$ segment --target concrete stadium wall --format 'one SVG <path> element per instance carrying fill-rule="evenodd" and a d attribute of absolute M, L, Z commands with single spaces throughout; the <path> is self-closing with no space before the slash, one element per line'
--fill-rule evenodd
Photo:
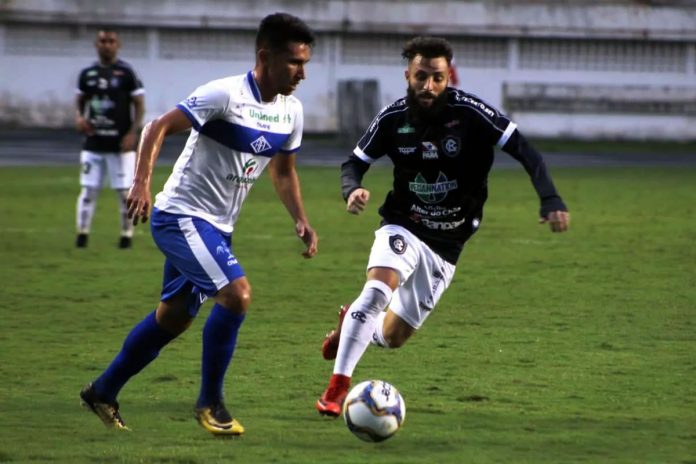
<path fill-rule="evenodd" d="M 693 112 L 679 110 L 680 105 L 631 108 L 624 112 L 606 112 L 606 107 L 589 105 L 586 100 L 594 101 L 593 89 L 615 86 L 619 95 L 623 87 L 644 88 L 645 98 L 655 94 L 655 89 L 696 87 L 696 4 L 687 1 L 573 0 L 562 2 L 496 0 L 482 1 L 275 1 L 165 0 L 105 2 L 86 2 L 78 0 L 28 0 L 0 3 L 0 125 L 60 127 L 71 126 L 76 74 L 96 58 L 92 45 L 95 25 L 107 23 L 119 27 L 124 45 L 120 56 L 134 65 L 146 85 L 147 120 L 171 108 L 203 82 L 227 75 L 245 72 L 253 66 L 253 36 L 259 19 L 273 11 L 288 11 L 305 19 L 318 33 L 318 41 L 306 80 L 296 94 L 304 102 L 307 132 L 339 132 L 339 84 L 346 80 L 377 80 L 381 107 L 404 95 L 405 85 L 400 50 L 405 39 L 418 34 L 444 35 L 453 42 L 460 86 L 510 113 L 525 133 L 538 136 L 562 136 L 583 138 L 696 139 L 696 120 Z M 542 100 L 557 87 L 571 84 L 585 89 L 572 98 L 546 105 L 522 98 L 511 104 L 504 91 L 514 85 L 550 89 L 535 97 Z"/>

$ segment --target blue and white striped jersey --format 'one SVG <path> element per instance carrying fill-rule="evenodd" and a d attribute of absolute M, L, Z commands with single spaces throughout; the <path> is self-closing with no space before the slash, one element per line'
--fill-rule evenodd
<path fill-rule="evenodd" d="M 194 125 L 185 147 L 175 164 L 173 170 L 162 191 L 156 196 L 155 207 L 166 212 L 201 217 L 225 233 L 231 233 L 240 212 L 241 206 L 251 188 L 273 156 L 286 156 L 298 150 L 301 144 L 303 125 L 303 111 L 301 103 L 296 97 L 279 95 L 271 102 L 263 102 L 252 72 L 213 81 L 198 88 L 186 99 L 177 105 Z"/>

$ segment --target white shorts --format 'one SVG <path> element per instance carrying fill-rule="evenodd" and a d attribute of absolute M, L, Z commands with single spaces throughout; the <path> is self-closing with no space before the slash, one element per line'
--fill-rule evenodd
<path fill-rule="evenodd" d="M 392 268 L 399 274 L 400 286 L 394 293 L 390 306 L 391 310 L 409 325 L 415 329 L 419 329 L 435 307 L 445 290 L 451 283 L 456 267 L 443 259 L 418 238 L 403 227 L 395 225 L 386 225 L 375 231 L 375 238 L 371 251 L 367 268 L 382 267 Z"/>
<path fill-rule="evenodd" d="M 129 189 L 133 183 L 136 157 L 135 151 L 131 151 L 122 153 L 100 153 L 83 150 L 80 154 L 81 169 L 80 178 L 80 185 L 84 187 L 89 187 L 98 189 L 103 187 L 104 178 L 107 170 L 109 175 L 110 185 L 112 189 Z"/>

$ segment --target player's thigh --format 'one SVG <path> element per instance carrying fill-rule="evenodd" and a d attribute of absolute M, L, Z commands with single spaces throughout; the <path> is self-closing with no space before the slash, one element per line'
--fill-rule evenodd
<path fill-rule="evenodd" d="M 135 151 L 128 151 L 130 152 L 116 153 L 105 155 L 108 169 L 110 184 L 113 189 L 122 190 L 130 188 L 133 182 L 134 176 L 136 156 Z"/>
<path fill-rule="evenodd" d="M 410 326 L 416 329 L 420 328 L 436 306 L 444 292 L 450 286 L 455 270 L 455 266 L 445 261 L 428 247 L 421 242 L 419 249 L 419 264 L 415 270 L 394 294 L 390 307 L 395 314 Z"/>
<path fill-rule="evenodd" d="M 199 298 L 212 297 L 232 282 L 244 276 L 244 272 L 233 253 L 231 246 L 231 238 L 221 232 L 206 221 L 194 217 L 169 214 L 154 209 L 151 220 L 151 230 L 154 241 L 167 258 L 165 268 L 163 287 L 163 296 L 175 294 L 182 291 L 195 292 Z"/>
<path fill-rule="evenodd" d="M 80 153 L 80 161 L 81 165 L 80 176 L 80 186 L 87 187 L 98 189 L 102 188 L 106 167 L 105 155 L 87 150 L 82 150 Z"/>

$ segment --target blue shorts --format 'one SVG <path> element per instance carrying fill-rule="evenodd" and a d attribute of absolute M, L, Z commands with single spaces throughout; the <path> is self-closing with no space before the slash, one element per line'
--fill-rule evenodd
<path fill-rule="evenodd" d="M 191 216 L 172 214 L 153 208 L 151 220 L 151 230 L 154 241 L 166 258 L 164 266 L 161 298 L 162 302 L 185 291 L 189 296 L 188 307 L 190 316 L 194 317 L 207 297 L 213 296 L 224 286 L 245 275 L 231 249 L 231 235 L 225 234 L 203 219 Z"/>

